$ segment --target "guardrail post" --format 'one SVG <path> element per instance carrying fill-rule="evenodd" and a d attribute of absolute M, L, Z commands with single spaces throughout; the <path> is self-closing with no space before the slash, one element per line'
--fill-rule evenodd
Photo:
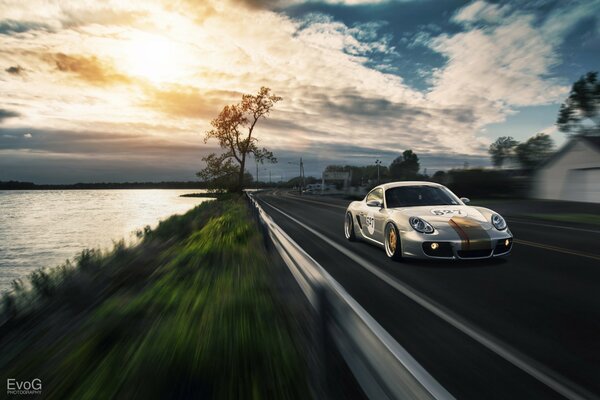
<path fill-rule="evenodd" d="M 332 342 L 329 329 L 329 325 L 331 314 L 330 306 L 328 296 L 327 288 L 324 284 L 319 284 L 315 287 L 316 301 L 316 316 L 317 322 L 316 326 L 317 334 L 316 342 L 318 347 L 317 349 L 319 360 L 317 382 L 325 398 L 331 398 L 330 368 L 335 368 L 332 364 L 331 352 L 333 351 Z"/>
<path fill-rule="evenodd" d="M 259 225 L 263 239 L 264 245 L 267 251 L 271 250 L 271 246 L 269 230 L 267 226 L 265 221 L 261 218 L 260 212 L 257 201 L 251 195 L 247 194 L 247 198 L 250 206 L 252 215 L 256 220 Z"/>

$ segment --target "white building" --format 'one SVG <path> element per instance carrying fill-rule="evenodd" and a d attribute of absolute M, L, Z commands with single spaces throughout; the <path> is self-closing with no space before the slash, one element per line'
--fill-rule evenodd
<path fill-rule="evenodd" d="M 582 136 L 577 136 L 572 138 L 556 153 L 539 168 L 535 176 L 533 197 L 541 199 L 566 200 L 571 201 L 600 203 L 600 137 Z"/>

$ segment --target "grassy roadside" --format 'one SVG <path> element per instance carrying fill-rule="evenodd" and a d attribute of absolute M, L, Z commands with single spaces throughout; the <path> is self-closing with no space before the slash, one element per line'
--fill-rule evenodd
<path fill-rule="evenodd" d="M 305 364 L 286 315 L 273 293 L 269 260 L 262 243 L 262 239 L 242 200 L 227 200 L 204 203 L 182 216 L 174 216 L 163 222 L 154 230 L 146 230 L 142 241 L 134 247 L 126 247 L 120 242 L 112 252 L 84 251 L 74 265 L 65 265 L 47 272 L 38 272 L 32 276 L 32 290 L 18 289 L 15 295 L 3 298 L 5 323 L 0 328 L 0 383 L 9 378 L 25 380 L 40 378 L 43 383 L 43 395 L 47 398 L 212 398 L 217 399 L 308 398 Z"/>

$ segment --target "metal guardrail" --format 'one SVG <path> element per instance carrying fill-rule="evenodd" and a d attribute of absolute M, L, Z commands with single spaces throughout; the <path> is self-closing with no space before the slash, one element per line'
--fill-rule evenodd
<path fill-rule="evenodd" d="M 322 327 L 322 334 L 327 336 L 327 341 L 334 343 L 368 398 L 396 400 L 405 399 L 455 399 L 452 395 L 445 389 L 398 343 L 353 299 L 333 277 L 282 230 L 263 209 L 249 192 L 247 195 L 265 232 L 295 278 L 301 289 L 314 309 L 318 312 Z"/>

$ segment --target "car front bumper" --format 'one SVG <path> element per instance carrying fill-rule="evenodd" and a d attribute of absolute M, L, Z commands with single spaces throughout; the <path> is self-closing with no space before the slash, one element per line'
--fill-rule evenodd
<path fill-rule="evenodd" d="M 414 231 L 401 232 L 402 242 L 402 250 L 403 256 L 408 258 L 431 259 L 459 260 L 468 259 L 484 259 L 509 255 L 512 249 L 513 243 L 513 236 L 509 229 L 502 231 L 496 231 L 490 232 L 489 244 L 482 246 L 479 242 L 476 246 L 472 246 L 459 238 L 448 237 L 448 235 L 424 234 Z M 433 243 L 437 244 L 437 249 L 431 248 Z"/>

